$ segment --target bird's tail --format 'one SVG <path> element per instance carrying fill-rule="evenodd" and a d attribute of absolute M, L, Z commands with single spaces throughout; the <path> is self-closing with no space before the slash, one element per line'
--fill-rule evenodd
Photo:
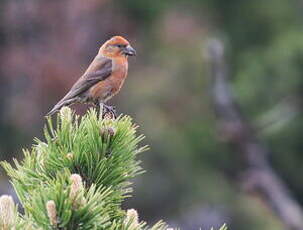
<path fill-rule="evenodd" d="M 46 116 L 50 116 L 57 112 L 58 111 L 64 106 L 62 105 L 60 105 L 59 103 L 57 104 L 48 112 Z"/>
<path fill-rule="evenodd" d="M 59 111 L 63 106 L 67 106 L 73 104 L 75 101 L 75 99 L 64 100 L 66 99 L 64 98 L 56 104 L 47 114 L 46 116 L 50 116 Z"/>

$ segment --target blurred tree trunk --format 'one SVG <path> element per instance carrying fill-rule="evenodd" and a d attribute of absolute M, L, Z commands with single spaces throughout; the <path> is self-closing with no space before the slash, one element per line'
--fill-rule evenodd
<path fill-rule="evenodd" d="M 267 157 L 271 153 L 258 138 L 255 131 L 247 119 L 243 115 L 238 105 L 234 100 L 232 94 L 229 84 L 226 64 L 224 58 L 224 45 L 218 40 L 210 40 L 208 48 L 207 55 L 211 70 L 211 78 L 212 82 L 211 89 L 214 109 L 217 117 L 217 123 L 220 130 L 220 134 L 225 142 L 231 144 L 244 159 L 245 167 L 245 171 L 243 179 L 243 184 L 246 192 L 253 192 L 262 198 L 262 199 L 277 217 L 283 222 L 287 229 L 298 230 L 303 230 L 303 211 L 299 204 L 290 193 L 285 183 L 280 179 L 278 175 L 269 163 Z"/>

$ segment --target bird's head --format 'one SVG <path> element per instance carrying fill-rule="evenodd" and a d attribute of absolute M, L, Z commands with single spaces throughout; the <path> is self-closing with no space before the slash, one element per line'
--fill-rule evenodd
<path fill-rule="evenodd" d="M 127 57 L 128 56 L 134 56 L 137 54 L 136 53 L 135 49 L 131 47 L 128 41 L 124 38 L 120 36 L 114 36 L 103 44 L 100 49 L 99 53 L 100 53 L 104 56 L 111 58 L 119 57 L 123 56 Z"/>

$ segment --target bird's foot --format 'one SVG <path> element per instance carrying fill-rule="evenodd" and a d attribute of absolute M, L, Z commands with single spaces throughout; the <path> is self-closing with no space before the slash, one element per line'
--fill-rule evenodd
<path fill-rule="evenodd" d="M 102 118 L 105 119 L 103 118 L 112 119 L 116 119 L 117 115 L 116 108 L 114 106 L 110 106 L 105 104 L 103 104 L 103 109 Z"/>

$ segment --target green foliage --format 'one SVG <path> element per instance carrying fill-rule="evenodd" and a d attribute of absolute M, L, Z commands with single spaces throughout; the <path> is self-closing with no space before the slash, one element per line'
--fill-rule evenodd
<path fill-rule="evenodd" d="M 166 225 L 161 222 L 150 228 L 143 222 L 139 222 L 136 217 L 130 219 L 121 208 L 121 204 L 126 197 L 130 196 L 131 189 L 129 180 L 142 172 L 136 156 L 148 148 L 139 146 L 139 142 L 143 139 L 143 135 L 136 136 L 136 128 L 128 116 L 120 117 L 115 120 L 98 120 L 96 113 L 92 110 L 81 119 L 73 114 L 69 108 L 63 108 L 58 116 L 57 128 L 48 118 L 48 128 L 45 128 L 45 136 L 46 142 L 37 139 L 31 150 L 24 150 L 24 160 L 20 163 L 14 159 L 15 167 L 6 162 L 1 162 L 10 177 L 17 194 L 25 210 L 25 214 L 21 221 L 28 225 L 28 229 L 79 229 L 83 230 L 94 229 L 119 229 L 130 230 L 151 229 L 155 230 L 166 229 Z"/>

